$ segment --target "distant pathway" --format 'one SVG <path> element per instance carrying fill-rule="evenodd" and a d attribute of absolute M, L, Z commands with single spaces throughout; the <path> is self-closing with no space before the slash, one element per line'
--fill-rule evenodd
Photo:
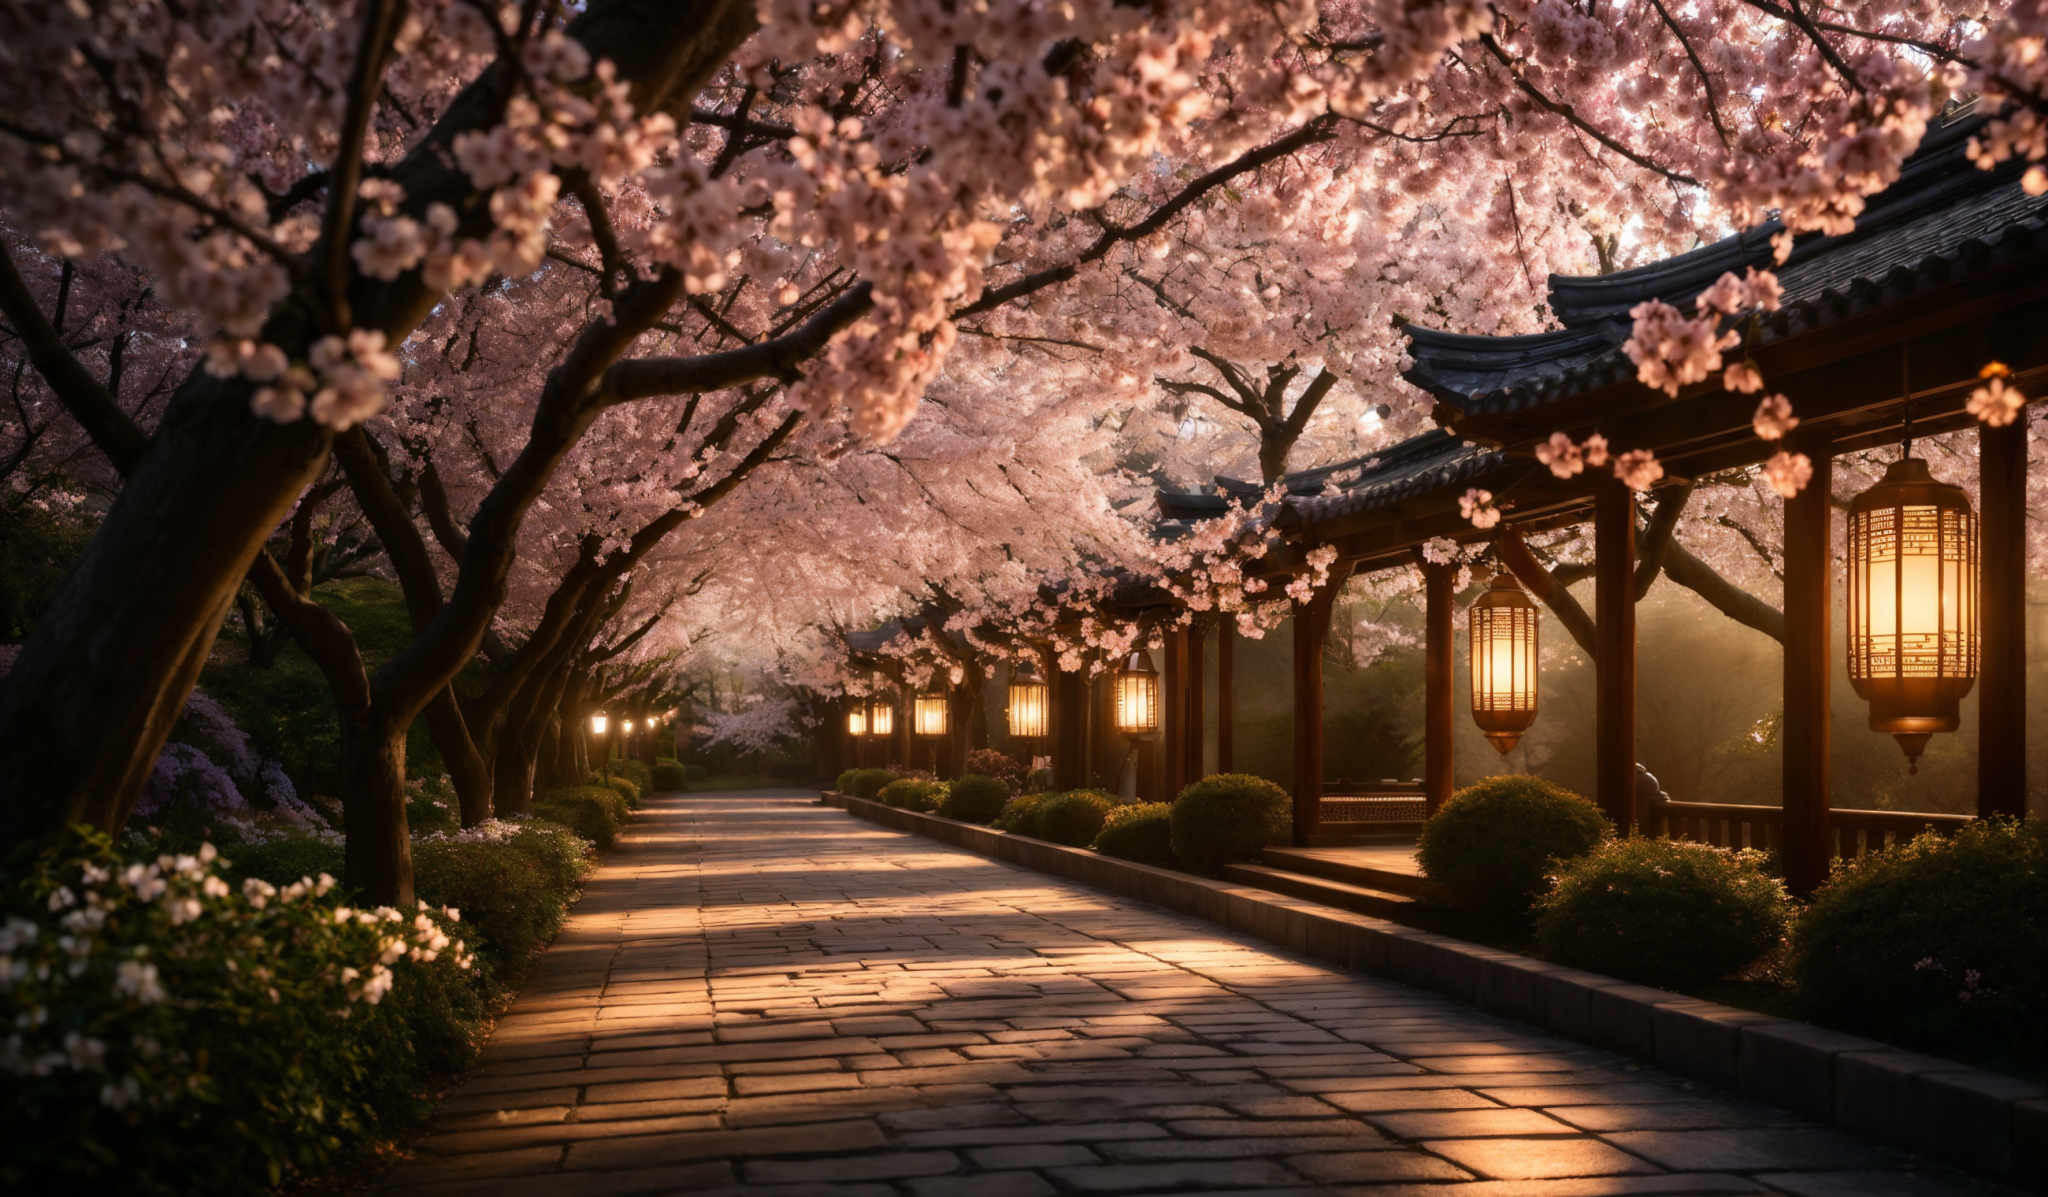
<path fill-rule="evenodd" d="M 444 1102 L 417 1158 L 392 1175 L 390 1193 L 569 1196 L 670 1192 L 1019 1195 L 1216 1189 L 1456 1196 L 1780 1192 L 1848 1197 L 1999 1192 L 1855 1138 L 1403 985 L 1323 967 L 1207 924 L 858 821 L 801 793 L 765 792 L 657 797 L 593 879 L 563 935 L 536 966 L 473 1076 Z"/>

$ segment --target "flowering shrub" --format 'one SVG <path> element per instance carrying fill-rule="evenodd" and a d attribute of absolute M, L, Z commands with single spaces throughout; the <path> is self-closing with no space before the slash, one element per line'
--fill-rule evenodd
<path fill-rule="evenodd" d="M 1020 785 L 1025 772 L 1025 766 L 1009 754 L 995 748 L 981 748 L 970 751 L 963 762 L 963 775 L 980 775 L 1003 780 L 1013 785 Z"/>
<path fill-rule="evenodd" d="M 968 822 L 986 824 L 998 816 L 1011 796 L 1011 788 L 1004 780 L 971 772 L 952 782 L 937 812 L 946 817 Z"/>
<path fill-rule="evenodd" d="M 589 844 L 573 831 L 543 819 L 520 821 L 492 820 L 457 833 L 419 838 L 413 847 L 417 892 L 422 901 L 461 908 L 476 950 L 498 976 L 515 972 L 559 931 L 576 888 L 588 868 Z"/>
<path fill-rule="evenodd" d="M 1291 797 L 1272 781 L 1247 774 L 1216 774 L 1189 785 L 1172 805 L 1170 817 L 1171 848 L 1184 869 L 1212 875 L 1224 864 L 1253 857 L 1268 843 L 1284 839 L 1290 831 Z"/>
<path fill-rule="evenodd" d="M 1115 807 L 1108 812 L 1093 845 L 1094 850 L 1106 855 L 1164 868 L 1176 868 L 1177 864 L 1171 841 L 1171 803 L 1134 803 Z"/>
<path fill-rule="evenodd" d="M 174 738 L 160 754 L 133 812 L 140 821 L 160 821 L 181 815 L 214 826 L 238 827 L 262 813 L 294 826 L 310 828 L 325 825 L 317 813 L 302 800 L 279 762 L 261 757 L 248 736 L 225 707 L 204 692 L 194 690 L 173 730 Z"/>
<path fill-rule="evenodd" d="M 1828 883 L 1817 892 L 1794 928 L 1791 971 L 1806 1010 L 1819 1020 L 1914 1046 L 1984 1058 L 2009 1069 L 2048 1066 L 2048 1027 L 2040 1016 L 2048 1006 L 2048 822 L 1973 822 L 1949 838 L 1930 833 L 1850 862 L 1839 862 Z"/>
<path fill-rule="evenodd" d="M 1563 963 L 1655 985 L 1679 986 L 1711 982 L 1741 970 L 1782 943 L 1790 915 L 1791 902 L 1782 882 L 1765 870 L 1763 854 L 1660 839 L 1630 838 L 1606 842 L 1564 865 L 1552 889 L 1537 905 L 1536 935 L 1544 955 Z"/>
<path fill-rule="evenodd" d="M 540 818 L 563 825 L 602 848 L 610 848 L 616 841 L 618 827 L 629 818 L 629 800 L 616 788 L 602 785 L 561 786 L 545 791 L 533 802 L 533 812 Z"/>
<path fill-rule="evenodd" d="M 407 786 L 407 825 L 412 834 L 425 834 L 457 829 L 460 824 L 459 800 L 455 796 L 449 777 L 444 775 L 432 781 L 422 778 L 411 779 Z"/>
<path fill-rule="evenodd" d="M 1597 806 L 1582 797 L 1541 779 L 1524 775 L 1506 775 L 1485 779 L 1454 794 L 1424 827 L 1418 855 L 1426 875 L 1448 888 L 1457 904 L 1492 918 L 1518 922 L 1526 918 L 1533 900 L 1547 887 L 1546 876 L 1559 860 L 1570 860 L 1591 851 L 1608 835 L 1609 825 Z"/>
<path fill-rule="evenodd" d="M 1071 846 L 1084 846 L 1092 843 L 1101 830 L 1108 812 L 1116 805 L 1116 798 L 1102 791 L 1082 789 L 1063 793 L 1049 798 L 1039 810 L 1037 836 L 1054 842 Z"/>
<path fill-rule="evenodd" d="M 246 1192 L 266 1187 L 291 1171 L 319 1168 L 378 1130 L 412 1114 L 425 1071 L 467 1053 L 479 1027 L 484 982 L 457 931 L 456 910 L 357 910 L 341 903 L 332 877 L 303 878 L 281 887 L 255 877 L 232 886 L 221 874 L 225 864 L 210 844 L 191 854 L 125 863 L 97 839 L 64 857 L 49 856 L 7 896 L 9 913 L 0 928 L 0 1006 L 7 1032 L 0 1044 L 0 1111 L 13 1141 L 59 1148 L 9 1153 L 0 1163 L 0 1186 L 22 1192 L 76 1191 L 88 1178 L 116 1176 L 143 1192 Z"/>

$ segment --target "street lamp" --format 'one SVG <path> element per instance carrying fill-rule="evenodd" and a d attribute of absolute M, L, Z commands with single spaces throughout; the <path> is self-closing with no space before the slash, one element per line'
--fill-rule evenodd
<path fill-rule="evenodd" d="M 1009 732 L 1012 737 L 1028 739 L 1043 738 L 1049 734 L 1049 690 L 1034 664 L 1027 661 L 1013 671 L 1009 682 L 1007 715 Z"/>
<path fill-rule="evenodd" d="M 591 715 L 590 725 L 593 738 L 598 741 L 601 773 L 605 780 L 609 780 L 610 741 L 608 734 L 610 721 L 606 713 L 601 712 Z"/>
<path fill-rule="evenodd" d="M 1114 726 L 1118 732 L 1134 737 L 1144 736 L 1156 732 L 1159 726 L 1159 678 L 1147 653 L 1140 650 L 1132 652 L 1114 678 Z"/>
<path fill-rule="evenodd" d="M 1932 734 L 1957 730 L 1960 700 L 1973 687 L 1979 664 L 1978 586 L 1979 582 L 1978 522 L 1963 489 L 1934 479 L 1925 461 L 1909 455 L 1890 466 L 1881 481 L 1851 502 L 1847 525 L 1848 669 L 1853 688 L 1869 705 L 1869 726 L 1898 740 L 1912 771 Z"/>
<path fill-rule="evenodd" d="M 1468 608 L 1468 632 L 1471 709 L 1476 723 L 1501 755 L 1510 751 L 1537 717 L 1538 705 L 1538 613 L 1534 604 L 1506 569 L 1496 573 L 1489 588 Z"/>

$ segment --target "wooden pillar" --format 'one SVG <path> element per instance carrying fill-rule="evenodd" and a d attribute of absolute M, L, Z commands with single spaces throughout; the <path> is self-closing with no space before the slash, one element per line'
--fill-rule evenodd
<path fill-rule="evenodd" d="M 1455 565 L 1426 563 L 1421 566 L 1425 581 L 1425 744 L 1424 789 L 1426 816 L 1433 816 L 1450 796 L 1454 783 L 1454 671 L 1453 666 Z"/>
<path fill-rule="evenodd" d="M 907 769 L 917 768 L 920 764 L 914 732 L 914 703 L 913 692 L 907 687 L 899 685 L 894 696 L 895 707 L 893 723 L 895 759 L 883 763 L 903 766 Z"/>
<path fill-rule="evenodd" d="M 1205 718 L 1205 646 L 1207 629 L 1197 622 L 1187 630 L 1185 643 L 1186 703 L 1183 779 L 1183 786 L 1199 779 L 1204 774 Z M 1167 800 L 1178 795 L 1177 789 Z"/>
<path fill-rule="evenodd" d="M 1813 464 L 1813 476 L 1799 494 L 1785 503 L 1783 715 L 1781 728 L 1783 831 L 1782 857 L 1789 886 L 1796 895 L 1809 894 L 1826 879 L 1832 853 L 1829 819 L 1830 793 L 1830 714 L 1832 586 L 1831 451 L 1825 438 L 1795 438 L 1789 449 L 1807 454 Z"/>
<path fill-rule="evenodd" d="M 1157 784 L 1153 792 L 1142 794 L 1149 801 L 1171 801 L 1184 786 L 1185 746 L 1188 734 L 1186 715 L 1187 650 L 1188 628 L 1170 626 L 1163 633 L 1163 666 L 1161 678 L 1161 731 L 1158 755 Z"/>
<path fill-rule="evenodd" d="M 1603 480 L 1597 484 L 1595 507 L 1596 647 L 1596 797 L 1599 805 L 1622 835 L 1635 828 L 1635 704 L 1634 493 L 1618 480 Z"/>
<path fill-rule="evenodd" d="M 2026 751 L 2026 489 L 2028 465 L 2028 423 L 2024 409 L 2019 420 L 2003 428 L 1979 425 L 1981 532 L 1981 572 L 1979 607 L 1982 652 L 1978 688 L 1979 700 L 1978 815 L 2023 817 L 2027 814 Z"/>
<path fill-rule="evenodd" d="M 1062 790 L 1080 788 L 1086 784 L 1089 744 L 1088 725 L 1092 715 L 1089 688 L 1085 674 L 1079 671 L 1056 670 L 1048 675 L 1053 721 L 1053 766 L 1055 785 Z"/>
<path fill-rule="evenodd" d="M 1217 771 L 1223 773 L 1232 772 L 1234 767 L 1234 667 L 1235 619 L 1226 615 L 1218 624 L 1218 684 Z"/>
<path fill-rule="evenodd" d="M 1323 775 L 1323 739 L 1322 668 L 1323 646 L 1338 584 L 1334 578 L 1308 601 L 1296 605 L 1294 613 L 1293 670 L 1294 776 L 1293 841 L 1298 847 L 1309 844 L 1319 825 Z"/>

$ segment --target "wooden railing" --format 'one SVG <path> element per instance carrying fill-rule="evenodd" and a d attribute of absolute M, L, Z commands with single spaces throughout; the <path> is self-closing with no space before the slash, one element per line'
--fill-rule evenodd
<path fill-rule="evenodd" d="M 1652 803 L 1645 813 L 1645 830 L 1653 834 L 1722 846 L 1777 850 L 1782 840 L 1783 810 L 1778 807 L 1659 800 Z M 1851 859 L 1879 848 L 1904 841 L 1927 831 L 1951 832 L 1971 821 L 1971 816 L 1935 813 L 1847 809 L 1834 809 L 1829 812 L 1830 854 Z"/>
<path fill-rule="evenodd" d="M 1424 816 L 1425 809 L 1422 782 L 1418 779 L 1354 779 L 1339 778 L 1324 781 L 1319 823 L 1358 823 L 1419 822 Z"/>

